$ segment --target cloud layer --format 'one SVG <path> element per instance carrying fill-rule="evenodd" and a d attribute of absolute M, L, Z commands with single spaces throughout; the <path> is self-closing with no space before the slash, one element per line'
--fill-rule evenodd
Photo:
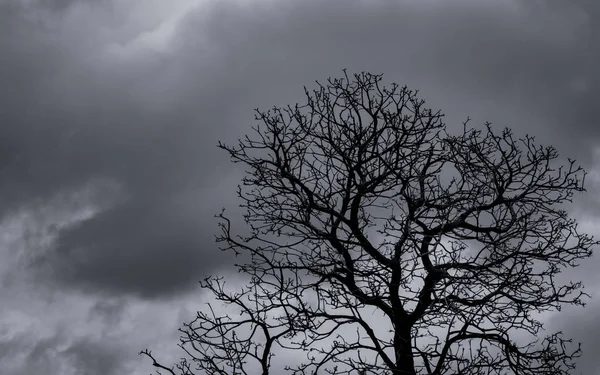
<path fill-rule="evenodd" d="M 599 7 L 593 1 L 457 1 L 450 4 L 439 1 L 231 1 L 94 1 L 74 0 L 46 2 L 32 0 L 0 4 L 0 218 L 13 235 L 4 237 L 1 297 L 16 298 L 13 313 L 22 312 L 21 327 L 34 316 L 16 301 L 21 292 L 42 288 L 56 297 L 36 307 L 50 306 L 57 316 L 48 316 L 48 336 L 31 333 L 6 333 L 0 341 L 0 355 L 12 358 L 0 373 L 29 374 L 53 361 L 47 348 L 57 348 L 66 368 L 50 368 L 56 374 L 91 366 L 97 369 L 72 373 L 122 374 L 131 359 L 112 346 L 113 341 L 73 336 L 69 328 L 62 328 L 58 311 L 75 309 L 73 320 L 86 316 L 94 301 L 115 298 L 131 309 L 147 301 L 165 306 L 176 298 L 188 301 L 197 291 L 197 281 L 214 272 L 229 272 L 235 259 L 218 251 L 214 242 L 215 222 L 212 216 L 224 206 L 236 214 L 235 185 L 243 171 L 228 162 L 226 155 L 215 148 L 218 140 L 232 141 L 248 132 L 253 123 L 253 109 L 302 101 L 302 86 L 340 74 L 342 68 L 383 73 L 385 79 L 418 89 L 431 107 L 445 111 L 449 128 L 457 128 L 468 115 L 477 123 L 485 121 L 538 135 L 539 141 L 556 145 L 563 155 L 578 158 L 590 170 L 596 167 L 595 153 L 600 135 L 594 102 L 599 95 Z M 592 195 L 576 208 L 590 218 L 598 218 L 596 199 Z M 583 374 L 595 372 L 593 359 L 586 359 Z M 572 329 L 581 340 L 591 340 L 584 330 Z M 115 331 L 108 322 L 98 330 Z M 174 318 L 168 314 L 150 324 Z M 11 353 L 29 353 L 29 360 Z M 136 318 L 119 316 L 120 323 Z"/>

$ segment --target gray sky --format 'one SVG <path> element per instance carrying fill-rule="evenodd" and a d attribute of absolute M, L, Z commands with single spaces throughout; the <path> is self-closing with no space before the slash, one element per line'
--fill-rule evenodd
<path fill-rule="evenodd" d="M 302 86 L 342 74 L 341 69 L 384 73 L 384 79 L 418 89 L 430 107 L 444 111 L 450 130 L 470 115 L 474 125 L 487 121 L 537 136 L 540 142 L 555 145 L 563 156 L 575 157 L 589 170 L 588 194 L 572 207 L 587 232 L 600 234 L 595 224 L 600 216 L 600 153 L 600 129 L 595 112 L 600 91 L 600 3 L 593 0 L 428 0 L 396 1 L 360 0 L 175 0 L 13 0 L 0 2 L 0 283 L 0 374 L 147 374 L 153 369 L 136 352 L 148 346 L 168 362 L 179 359 L 176 329 L 206 302 L 196 283 L 208 274 L 231 272 L 234 258 L 217 250 L 213 239 L 217 229 L 213 215 L 224 206 L 237 213 L 234 190 L 242 171 L 215 147 L 218 140 L 230 141 L 248 132 L 253 122 L 253 108 L 291 104 L 302 99 Z M 561 329 L 585 345 L 579 372 L 600 375 L 600 322 L 600 302 L 597 298 L 584 310 L 568 310 L 548 318 L 548 329 Z M 585 280 L 588 293 L 594 294 L 600 280 L 595 274 L 600 262 L 597 255 L 574 273 Z"/>

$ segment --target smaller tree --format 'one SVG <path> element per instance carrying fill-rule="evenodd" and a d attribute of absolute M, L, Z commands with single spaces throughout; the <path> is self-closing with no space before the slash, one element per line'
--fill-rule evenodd
<path fill-rule="evenodd" d="M 236 308 L 229 315 L 219 315 L 210 305 L 182 329 L 181 348 L 190 356 L 175 367 L 182 374 L 192 374 L 192 366 L 201 374 L 289 373 L 294 374 L 516 374 L 521 375 L 568 374 L 581 350 L 557 331 L 537 341 L 544 329 L 538 313 L 555 310 L 566 304 L 584 305 L 581 283 L 558 284 L 556 277 L 562 270 L 591 255 L 597 241 L 578 231 L 576 222 L 563 208 L 576 192 L 582 192 L 585 172 L 570 160 L 560 167 L 555 148 L 537 146 L 531 136 L 516 139 L 508 128 L 497 134 L 489 124 L 482 130 L 464 128 L 459 136 L 447 133 L 441 114 L 426 108 L 415 92 L 397 85 L 381 86 L 382 76 L 364 73 L 350 77 L 345 73 L 343 78 L 332 79 L 312 92 L 306 91 L 306 104 L 258 112 L 254 138 L 246 137 L 235 146 L 219 145 L 236 162 L 244 163 L 249 171 L 237 193 L 247 211 L 244 217 L 251 233 L 245 237 L 232 234 L 230 218 L 219 214 L 223 249 L 250 256 L 237 268 L 248 277 L 248 284 L 237 292 L 225 290 L 223 278 L 208 277 L 200 285 L 227 306 Z M 271 371 L 272 356 L 286 351 L 307 356 L 304 362 Z M 160 364 L 148 350 L 144 351 L 156 367 L 175 375 L 175 369 Z"/>

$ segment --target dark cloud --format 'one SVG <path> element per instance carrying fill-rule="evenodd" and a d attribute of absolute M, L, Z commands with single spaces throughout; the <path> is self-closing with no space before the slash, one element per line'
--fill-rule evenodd
<path fill-rule="evenodd" d="M 104 325 L 111 326 L 117 326 L 122 319 L 125 313 L 126 303 L 123 299 L 101 299 L 94 304 L 90 309 L 88 316 L 88 321 L 92 321 L 95 319 L 99 319 Z"/>
<path fill-rule="evenodd" d="M 302 101 L 302 86 L 340 74 L 342 68 L 384 73 L 386 79 L 418 89 L 431 107 L 445 111 L 450 129 L 457 129 L 468 115 L 474 118 L 473 126 L 487 121 L 537 135 L 541 142 L 557 145 L 562 155 L 577 157 L 590 169 L 596 162 L 593 157 L 600 135 L 595 108 L 599 91 L 598 2 L 586 1 L 447 2 L 328 0 L 264 2 L 200 2 L 179 21 L 163 11 L 169 7 L 158 1 L 136 5 L 107 1 L 2 2 L 0 10 L 0 218 L 35 205 L 43 205 L 62 195 L 61 205 L 76 211 L 83 204 L 71 196 L 81 189 L 91 189 L 89 201 L 99 213 L 72 226 L 51 228 L 56 238 L 55 245 L 33 257 L 26 271 L 36 275 L 37 282 L 67 291 L 84 291 L 90 295 L 152 298 L 158 300 L 189 292 L 203 276 L 230 266 L 232 257 L 217 250 L 212 235 L 217 231 L 213 216 L 223 205 L 235 209 L 234 189 L 241 170 L 229 164 L 226 155 L 215 148 L 217 140 L 232 141 L 250 130 L 254 109 Z M 73 361 L 89 361 L 96 344 L 81 341 L 82 349 L 68 352 Z M 592 196 L 586 202 L 587 216 L 598 217 Z M 107 366 L 118 366 L 106 357 Z"/>
<path fill-rule="evenodd" d="M 223 168 L 227 159 L 215 157 L 217 139 L 226 132 L 226 96 L 220 96 L 202 84 L 202 73 L 197 73 L 193 83 L 184 81 L 182 77 L 170 80 L 161 77 L 168 72 L 169 66 L 163 66 L 157 54 L 150 54 L 151 61 L 137 61 L 132 65 L 114 63 L 111 75 L 80 56 L 67 53 L 73 48 L 50 36 L 40 36 L 26 29 L 34 24 L 16 26 L 11 36 L 22 43 L 7 42 L 8 58 L 4 63 L 1 96 L 5 98 L 0 120 L 4 125 L 0 131 L 3 167 L 0 171 L 0 214 L 12 213 L 21 206 L 34 201 L 46 201 L 67 189 L 73 190 L 99 179 L 113 181 L 120 186 L 125 197 L 117 195 L 96 203 L 108 210 L 74 228 L 60 230 L 57 248 L 42 259 L 45 271 L 51 265 L 50 275 L 72 287 L 121 293 L 139 293 L 147 296 L 186 290 L 225 260 L 215 248 L 213 235 L 215 225 L 212 216 L 224 205 L 216 200 L 213 190 L 219 188 L 226 175 Z M 169 56 L 170 64 L 176 63 L 176 56 Z M 87 58 L 100 58 L 102 54 L 97 53 Z M 116 200 L 121 204 L 109 209 Z"/>
<path fill-rule="evenodd" d="M 76 284 L 80 288 L 91 291 L 100 289 L 114 293 L 138 293 L 145 297 L 160 295 L 170 296 L 188 292 L 191 287 L 195 287 L 205 271 L 217 269 L 223 262 L 215 245 L 212 231 L 217 230 L 213 220 L 205 220 L 198 211 L 191 211 L 183 204 L 176 204 L 170 199 L 165 202 L 152 202 L 152 200 L 132 199 L 131 201 L 100 213 L 95 217 L 60 232 L 56 249 L 40 260 L 64 286 Z M 203 200 L 203 196 L 197 196 L 197 200 Z"/>
<path fill-rule="evenodd" d="M 600 342 L 598 338 L 600 334 L 600 325 L 597 324 L 597 314 L 592 312 L 600 310 L 600 304 L 597 293 L 591 292 L 595 298 L 583 309 L 566 309 L 559 313 L 554 314 L 549 320 L 548 326 L 555 330 L 561 330 L 568 337 L 572 337 L 582 345 L 582 355 L 578 362 L 576 374 L 600 374 L 600 363 L 597 358 L 597 354 L 600 349 Z"/>
<path fill-rule="evenodd" d="M 110 342 L 110 340 L 95 341 L 87 339 L 79 339 L 62 352 L 62 357 L 68 361 L 71 367 L 75 368 L 77 373 L 83 375 L 108 374 L 121 374 L 125 371 L 123 360 L 124 353 L 118 342 Z"/>
<path fill-rule="evenodd" d="M 282 12 L 257 6 L 253 10 L 231 8 L 224 4 L 212 11 L 198 10 L 198 16 L 191 15 L 181 34 L 183 47 L 193 46 L 198 42 L 197 30 L 201 29 L 205 38 L 213 38 L 220 54 L 220 76 L 224 89 L 230 84 L 263 92 L 264 102 L 268 102 L 263 86 L 282 88 L 282 93 L 330 75 L 339 75 L 342 66 L 354 71 L 366 70 L 385 73 L 386 79 L 408 84 L 420 90 L 432 106 L 450 114 L 452 124 L 474 113 L 479 121 L 495 120 L 497 126 L 508 126 L 524 132 L 541 133 L 540 140 L 555 143 L 565 151 L 588 161 L 590 146 L 599 135 L 589 98 L 595 98 L 599 52 L 595 46 L 595 18 L 578 3 L 537 2 L 512 4 L 468 1 L 427 5 L 409 1 L 375 5 L 334 1 L 325 3 L 308 1 L 294 6 L 281 5 Z"/>
<path fill-rule="evenodd" d="M 121 374 L 127 370 L 124 358 L 128 356 L 120 343 L 106 338 L 100 341 L 82 338 L 73 340 L 69 338 L 63 331 L 57 335 L 47 338 L 36 338 L 31 334 L 23 334 L 8 341 L 0 341 L 0 358 L 4 364 L 0 364 L 0 368 L 4 374 L 17 375 L 36 374 L 40 373 L 51 374 L 62 374 L 67 369 L 71 370 L 73 374 L 90 375 L 102 374 L 111 375 Z M 17 366 L 9 366 L 9 363 L 14 363 L 15 357 L 21 357 L 23 361 Z"/>

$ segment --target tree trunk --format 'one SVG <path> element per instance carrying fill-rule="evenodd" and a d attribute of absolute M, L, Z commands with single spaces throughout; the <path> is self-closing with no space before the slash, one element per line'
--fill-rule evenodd
<path fill-rule="evenodd" d="M 410 325 L 403 324 L 401 325 L 397 324 L 395 328 L 394 342 L 394 346 L 396 357 L 396 368 L 391 372 L 395 375 L 416 375 L 412 350 L 411 329 Z"/>

